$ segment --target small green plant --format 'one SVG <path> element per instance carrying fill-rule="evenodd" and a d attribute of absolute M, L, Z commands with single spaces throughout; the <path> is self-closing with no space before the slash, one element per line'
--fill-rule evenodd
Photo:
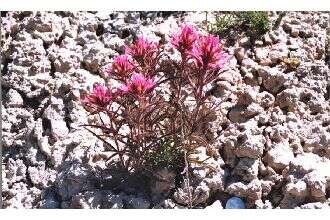
<path fill-rule="evenodd" d="M 216 15 L 216 19 L 215 23 L 210 25 L 210 31 L 214 33 L 220 34 L 224 34 L 225 32 L 231 28 L 233 28 L 236 24 L 237 26 L 238 21 L 236 16 L 232 14 L 223 14 L 225 15 L 217 16 Z"/>
<path fill-rule="evenodd" d="M 174 146 L 174 142 L 168 141 L 162 141 L 159 148 L 155 151 L 151 151 L 147 153 L 145 157 L 146 157 L 145 163 L 149 170 L 154 171 L 158 169 L 164 168 L 175 171 L 181 169 L 184 162 L 182 159 L 183 157 L 183 151 L 180 149 Z"/>
<path fill-rule="evenodd" d="M 249 12 L 244 12 L 240 13 L 240 19 L 243 25 L 246 25 L 249 29 L 251 31 L 255 33 L 262 34 L 268 31 L 270 26 L 270 24 L 267 12 L 261 11 L 247 11 Z"/>
<path fill-rule="evenodd" d="M 267 12 L 261 11 L 248 11 L 246 12 L 235 12 L 237 13 L 230 12 L 221 14 L 216 16 L 215 23 L 209 25 L 208 27 L 211 32 L 219 35 L 223 35 L 227 33 L 231 30 L 243 29 L 250 35 L 256 35 L 263 34 L 268 31 L 270 27 L 270 23 Z"/>

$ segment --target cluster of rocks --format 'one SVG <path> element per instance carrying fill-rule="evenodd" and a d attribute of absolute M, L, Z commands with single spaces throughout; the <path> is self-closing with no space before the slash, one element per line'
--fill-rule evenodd
<path fill-rule="evenodd" d="M 8 12 L 2 15 L 1 29 L 2 81 L 2 139 L 3 153 L 2 176 L 2 196 L 5 208 L 183 208 L 192 204 L 196 207 L 222 208 L 231 196 L 242 198 L 247 208 L 330 208 L 330 90 L 329 49 L 327 40 L 329 14 L 318 12 L 287 12 L 278 27 L 253 40 L 243 34 L 233 45 L 227 45 L 224 38 L 225 48 L 232 57 L 212 89 L 213 99 L 221 103 L 217 118 L 212 124 L 212 131 L 219 135 L 210 150 L 200 146 L 190 158 L 206 162 L 192 164 L 189 187 L 184 181 L 179 187 L 175 183 L 175 174 L 167 170 L 161 170 L 156 174 L 160 177 L 152 182 L 151 195 L 129 188 L 120 190 L 105 186 L 114 174 L 107 170 L 111 155 L 103 144 L 80 126 L 97 119 L 85 112 L 80 103 L 80 93 L 90 89 L 95 82 L 108 83 L 99 68 L 112 61 L 113 57 L 123 52 L 124 46 L 138 36 L 143 35 L 154 40 L 168 40 L 170 35 L 182 21 L 195 24 L 203 29 L 204 13 L 130 12 Z M 269 13 L 271 19 L 277 20 L 278 14 Z"/>

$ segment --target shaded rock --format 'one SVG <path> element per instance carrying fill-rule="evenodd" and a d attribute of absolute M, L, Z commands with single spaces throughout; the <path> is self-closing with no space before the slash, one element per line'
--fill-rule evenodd
<path fill-rule="evenodd" d="M 276 64 L 278 62 L 283 59 L 288 57 L 289 51 L 285 43 L 278 43 L 272 47 L 272 49 L 269 53 L 268 57 L 270 58 L 271 62 Z"/>
<path fill-rule="evenodd" d="M 125 41 L 126 40 L 122 39 L 115 34 L 107 33 L 106 32 L 103 36 L 103 41 L 106 48 L 109 48 L 118 52 L 123 53 L 125 50 L 125 45 L 126 47 Z"/>
<path fill-rule="evenodd" d="M 166 169 L 162 169 L 155 173 L 155 179 L 152 181 L 151 186 L 151 191 L 153 195 L 158 196 L 165 196 L 165 197 L 171 192 L 169 191 L 175 187 L 175 176 L 176 176 L 174 172 L 172 172 L 165 168 Z"/>
<path fill-rule="evenodd" d="M 240 63 L 244 58 L 245 52 L 244 48 L 238 47 L 240 48 L 236 48 L 234 52 L 236 58 Z"/>
<path fill-rule="evenodd" d="M 91 171 L 82 164 L 75 162 L 71 162 L 73 163 L 68 163 L 64 164 L 62 170 L 60 171 L 56 181 L 57 185 L 58 194 L 62 197 L 63 200 L 67 200 L 71 198 L 72 196 L 84 191 L 90 190 L 94 188 L 94 177 L 91 173 Z"/>
<path fill-rule="evenodd" d="M 257 200 L 255 204 L 256 204 L 256 209 L 273 209 L 273 206 L 269 200 L 267 200 L 264 202 L 261 200 Z"/>
<path fill-rule="evenodd" d="M 91 209 L 96 209 L 101 208 L 103 196 L 102 192 L 98 191 L 87 191 L 87 192 L 76 194 L 78 195 L 73 196 L 71 202 L 70 207 L 72 208 Z"/>
<path fill-rule="evenodd" d="M 39 207 L 43 209 L 55 209 L 60 208 L 60 203 L 57 198 L 56 194 L 53 190 L 49 189 L 50 190 L 45 190 L 42 194 L 42 199 L 39 204 Z"/>
<path fill-rule="evenodd" d="M 150 202 L 147 200 L 141 197 L 136 197 L 130 196 L 126 198 L 125 197 L 125 201 L 128 208 L 139 209 L 148 209 L 150 206 Z"/>
<path fill-rule="evenodd" d="M 120 209 L 124 207 L 123 196 L 110 193 L 107 193 L 105 196 L 103 203 L 103 208 L 105 208 Z"/>
<path fill-rule="evenodd" d="M 241 179 L 248 182 L 256 178 L 257 178 L 258 174 L 259 160 L 248 158 L 241 158 L 236 166 L 233 171 L 233 174 L 240 176 Z"/>
<path fill-rule="evenodd" d="M 15 146 L 23 146 L 27 144 L 27 140 L 26 136 L 33 128 L 35 121 L 34 123 L 33 115 L 28 110 L 21 108 L 9 108 L 2 112 L 3 127 L 2 125 L 3 130 L 2 135 L 2 143 L 4 148 Z"/>
<path fill-rule="evenodd" d="M 294 79 L 294 77 L 293 75 L 288 73 L 286 74 L 275 68 L 269 68 L 263 67 L 258 69 L 258 73 L 259 75 L 262 79 L 262 85 L 269 91 L 273 94 L 275 94 L 279 92 L 284 86 L 284 89 L 287 85 L 291 84 Z"/>

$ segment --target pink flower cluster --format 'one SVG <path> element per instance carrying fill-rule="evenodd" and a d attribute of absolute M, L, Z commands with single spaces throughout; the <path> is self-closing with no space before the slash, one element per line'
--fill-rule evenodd
<path fill-rule="evenodd" d="M 195 42 L 198 38 L 198 34 L 197 33 L 193 27 L 189 25 L 186 25 L 181 28 L 180 32 L 176 33 L 177 34 L 172 35 L 171 42 L 174 47 L 182 54 L 184 54 L 192 50 L 193 47 Z"/>
<path fill-rule="evenodd" d="M 83 98 L 82 101 L 86 106 L 91 108 L 96 111 L 101 111 L 107 108 L 108 105 L 112 102 L 113 98 L 113 92 L 107 87 L 98 83 L 96 84 L 94 84 L 92 92 L 88 95 Z"/>
<path fill-rule="evenodd" d="M 218 37 L 211 35 L 205 36 L 198 33 L 196 31 L 193 27 L 189 25 L 184 25 L 179 33 L 173 35 L 171 41 L 172 45 L 183 55 L 187 55 L 193 60 L 197 67 L 206 70 L 213 70 L 222 68 L 228 57 L 223 50 Z"/>
<path fill-rule="evenodd" d="M 127 84 L 120 87 L 119 89 L 123 94 L 127 94 L 130 93 L 139 97 L 146 95 L 152 91 L 155 85 L 155 82 L 151 79 L 148 78 L 143 75 L 138 73 L 134 73 L 131 78 L 131 79 Z"/>
<path fill-rule="evenodd" d="M 159 46 L 157 43 L 151 42 L 144 38 L 145 37 L 139 37 L 132 46 L 128 47 L 126 47 L 125 53 L 129 55 L 133 58 L 138 62 L 140 63 L 145 62 L 151 62 L 156 58 L 159 47 Z"/>
<path fill-rule="evenodd" d="M 200 36 L 196 42 L 190 53 L 190 55 L 194 60 L 197 66 L 201 67 L 204 69 L 210 70 L 215 69 L 221 69 L 227 60 L 227 56 L 222 49 L 218 38 L 211 35 L 207 35 L 209 36 Z"/>
<path fill-rule="evenodd" d="M 108 75 L 112 75 L 116 76 L 120 79 L 125 78 L 131 75 L 134 70 L 135 66 L 133 62 L 128 55 L 121 55 L 116 57 L 115 57 L 114 61 L 110 67 L 110 65 L 106 67 L 105 71 Z"/>
<path fill-rule="evenodd" d="M 149 96 L 152 92 L 156 85 L 154 78 L 156 74 L 155 70 L 160 52 L 160 47 L 159 43 L 152 42 L 143 37 L 139 37 L 131 46 L 126 46 L 125 53 L 126 54 L 115 57 L 113 63 L 106 66 L 103 70 L 108 76 L 120 81 L 124 84 L 115 92 L 109 91 L 111 90 L 106 87 L 96 83 L 91 94 L 83 99 L 83 103 L 88 106 L 98 110 L 106 108 L 112 100 L 116 99 L 117 96 L 130 95 L 137 97 Z M 203 35 L 197 32 L 194 27 L 187 25 L 183 25 L 181 30 L 171 36 L 171 45 L 180 52 L 186 63 L 189 60 L 193 61 L 198 72 L 206 72 L 221 69 L 227 60 L 227 56 L 224 52 L 218 38 L 212 35 Z M 188 74 L 183 77 L 190 77 Z"/>
<path fill-rule="evenodd" d="M 113 92 L 106 87 L 99 84 L 94 85 L 93 91 L 82 100 L 83 104 L 98 111 L 102 111 L 114 100 L 119 96 L 126 95 L 131 95 L 135 97 L 139 97 L 146 96 L 151 94 L 156 84 L 153 79 L 153 76 L 147 71 L 140 67 L 154 62 L 159 50 L 159 46 L 157 43 L 151 42 L 140 36 L 129 48 L 127 45 L 124 55 L 120 55 L 116 57 L 111 65 L 107 65 L 103 70 L 107 76 L 111 77 L 124 83 L 124 85 L 120 86 L 117 91 Z"/>

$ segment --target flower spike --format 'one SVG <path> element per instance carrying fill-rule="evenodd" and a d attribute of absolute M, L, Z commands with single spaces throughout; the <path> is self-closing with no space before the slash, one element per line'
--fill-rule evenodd
<path fill-rule="evenodd" d="M 207 35 L 209 36 L 201 36 L 196 42 L 190 54 L 191 57 L 194 61 L 197 67 L 202 68 L 206 70 L 210 70 L 221 69 L 227 60 L 228 56 L 227 55 L 223 50 L 218 38 L 212 35 Z"/>
<path fill-rule="evenodd" d="M 182 54 L 183 54 L 190 51 L 193 47 L 195 41 L 197 40 L 198 36 L 197 32 L 196 31 L 193 27 L 189 25 L 184 25 L 186 26 L 182 26 L 180 32 L 173 35 L 172 34 L 171 40 L 171 44 Z"/>
<path fill-rule="evenodd" d="M 153 80 L 148 78 L 143 75 L 138 73 L 134 73 L 131 78 L 131 81 L 127 83 L 128 84 L 121 87 L 120 86 L 120 91 L 125 94 L 128 93 L 139 96 L 143 96 L 151 92 L 153 89 L 155 85 L 155 84 Z"/>
<path fill-rule="evenodd" d="M 105 86 L 98 83 L 94 84 L 92 92 L 90 94 L 86 96 L 82 99 L 82 103 L 88 107 L 89 107 L 98 111 L 101 111 L 105 109 L 111 103 L 113 99 L 113 95 L 110 89 Z"/>

